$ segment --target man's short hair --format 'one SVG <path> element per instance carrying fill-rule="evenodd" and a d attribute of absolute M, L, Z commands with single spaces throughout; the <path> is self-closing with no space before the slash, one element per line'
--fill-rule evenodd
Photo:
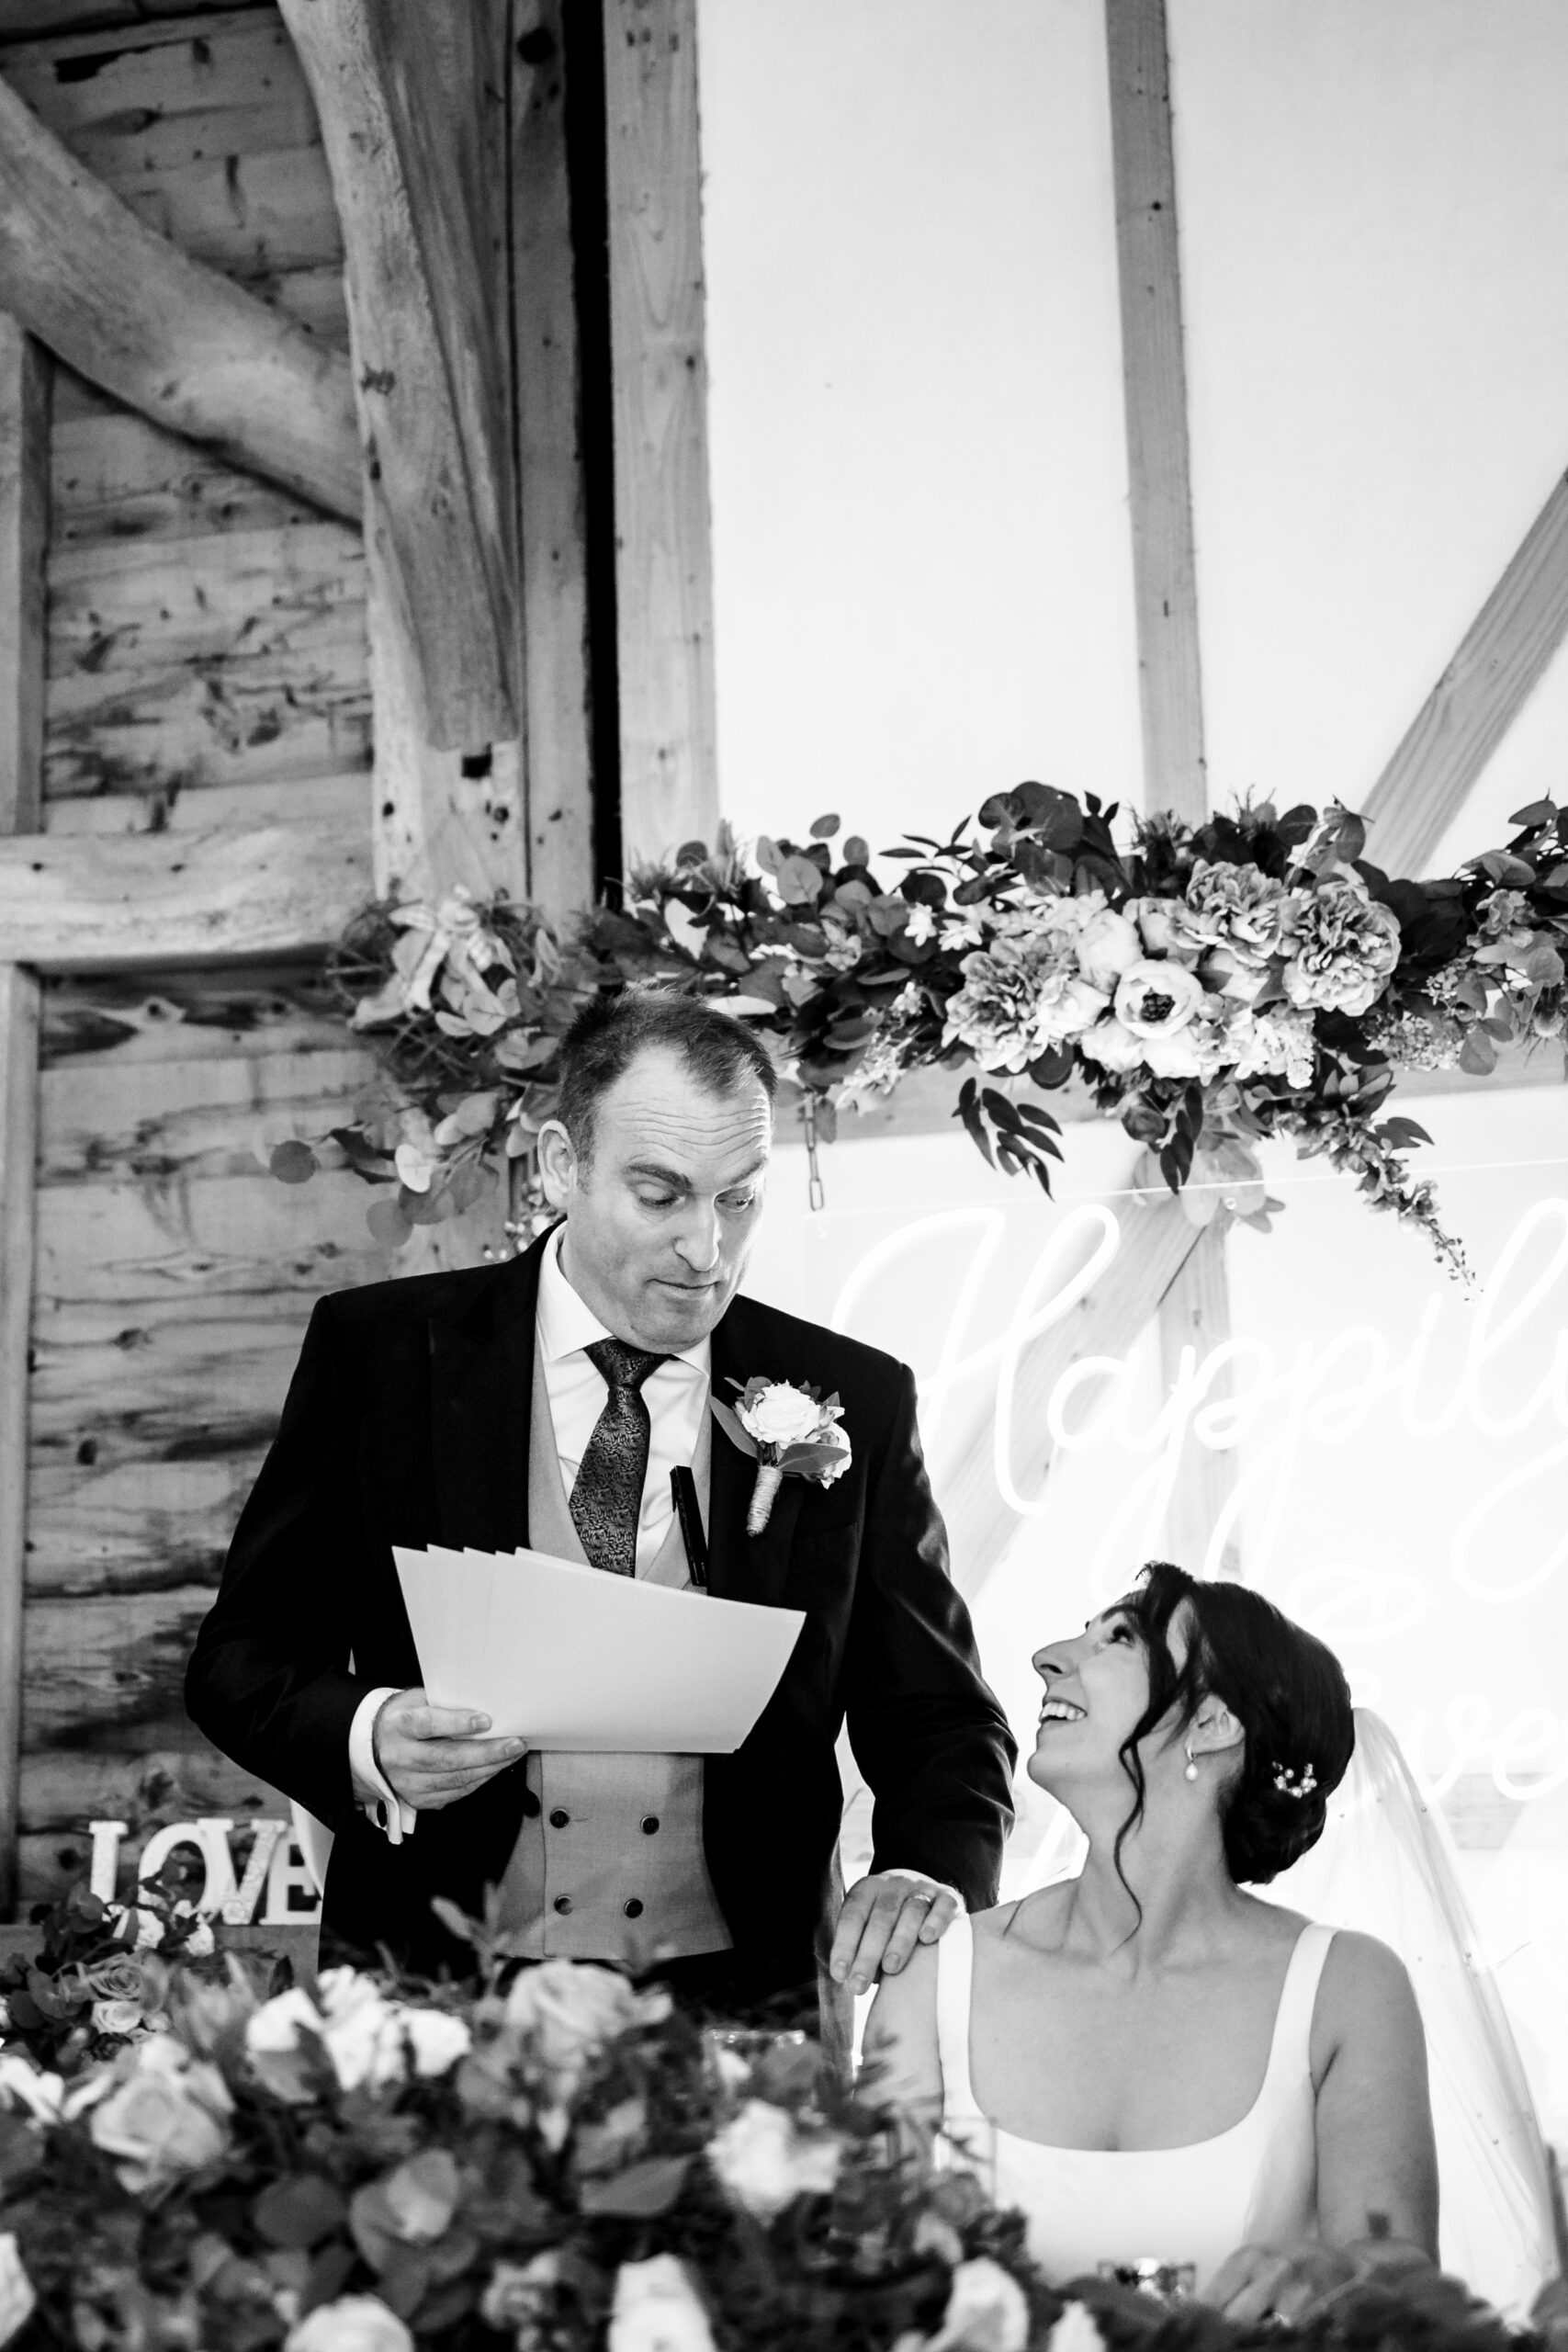
<path fill-rule="evenodd" d="M 777 1091 L 775 1066 L 759 1038 L 739 1020 L 707 1001 L 662 989 L 629 989 L 617 995 L 599 997 L 578 1015 L 561 1041 L 558 1062 L 560 1080 L 557 1115 L 565 1126 L 580 1159 L 586 1164 L 592 1157 L 596 1104 L 641 1053 L 650 1048 L 670 1048 L 680 1057 L 694 1083 L 711 1095 L 725 1096 L 751 1079 L 761 1086 L 771 1103 Z"/>

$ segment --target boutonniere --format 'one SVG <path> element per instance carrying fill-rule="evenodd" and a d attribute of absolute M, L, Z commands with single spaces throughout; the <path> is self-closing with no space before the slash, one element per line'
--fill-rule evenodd
<path fill-rule="evenodd" d="M 743 1384 L 732 1379 L 730 1385 L 740 1391 L 734 1408 L 712 1397 L 712 1412 L 737 1448 L 759 1464 L 746 1522 L 749 1535 L 760 1534 L 766 1526 L 781 1482 L 785 1476 L 805 1476 L 827 1487 L 850 1466 L 852 1453 L 848 1433 L 840 1426 L 843 1413 L 836 1393 L 823 1401 L 811 1385 L 753 1378 Z"/>

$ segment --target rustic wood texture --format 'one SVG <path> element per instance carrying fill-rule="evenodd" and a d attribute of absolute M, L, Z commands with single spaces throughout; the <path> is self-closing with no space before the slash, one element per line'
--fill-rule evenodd
<path fill-rule="evenodd" d="M 615 490 L 622 832 L 625 857 L 654 856 L 694 837 L 712 841 L 718 816 L 696 40 L 696 0 L 604 0 L 610 274 L 615 454 Z"/>
<path fill-rule="evenodd" d="M 279 1814 L 279 1797 L 215 1755 L 185 1719 L 180 1681 L 195 1629 L 209 1603 L 235 1519 L 270 1438 L 313 1299 L 324 1290 L 385 1275 L 388 1262 L 364 1224 L 374 1192 L 342 1169 L 289 1189 L 265 1172 L 276 1142 L 334 1125 L 376 1069 L 369 1051 L 348 1042 L 320 969 L 299 965 L 245 970 L 193 969 L 62 978 L 44 989 L 37 1148 L 39 1234 L 28 1450 L 28 1540 L 20 1793 L 22 1893 L 32 1899 L 70 1881 L 88 1819 L 205 1812 Z"/>
<path fill-rule="evenodd" d="M 593 901 L 598 888 L 593 857 L 583 457 L 580 426 L 581 370 L 570 230 L 562 0 L 512 0 L 510 201 L 525 735 L 527 885 L 529 895 L 558 918 Z"/>
<path fill-rule="evenodd" d="M 1552 492 L 1365 801 L 1362 808 L 1370 825 L 1368 854 L 1383 870 L 1397 875 L 1422 876 L 1480 775 L 1540 680 L 1568 630 L 1568 477 Z"/>
<path fill-rule="evenodd" d="M 1045 1422 L 1046 1407 L 1056 1382 L 1073 1363 L 1088 1356 L 1122 1356 L 1132 1347 L 1188 1261 L 1201 1236 L 1175 1199 L 1154 1200 L 1123 1215 L 1120 1250 L 1088 1295 L 1025 1350 L 1018 1369 L 1012 1415 L 1013 1475 L 1021 1494 L 1036 1493 L 1048 1476 L 1053 1450 Z M 993 1442 L 994 1401 L 988 1395 L 955 1471 L 944 1480 L 940 1498 L 949 1533 L 954 1580 L 967 1596 L 979 1590 L 1017 1530 L 1020 1519 L 1001 1495 L 995 1474 Z"/>
<path fill-rule="evenodd" d="M 1191 1349 L 1197 1365 L 1231 1335 L 1231 1319 L 1225 1237 L 1212 1226 L 1202 1229 L 1194 1247 L 1160 1300 L 1158 1310 L 1162 1380 L 1168 1395 L 1177 1386 L 1184 1368 L 1185 1351 Z M 1240 1563 L 1239 1540 L 1233 1525 L 1216 1561 L 1208 1564 L 1210 1541 L 1237 1487 L 1237 1459 L 1235 1448 L 1217 1452 L 1201 1444 L 1189 1431 L 1167 1509 L 1162 1554 L 1197 1575 L 1237 1575 Z M 1228 1379 L 1222 1372 L 1204 1396 L 1210 1402 L 1230 1393 Z"/>
<path fill-rule="evenodd" d="M 474 214 L 491 175 L 464 166 L 471 147 L 486 147 L 486 115 L 502 107 L 504 87 L 493 85 L 492 32 L 504 36 L 505 8 L 455 6 L 388 10 L 370 0 L 279 0 L 317 103 L 344 239 L 355 390 L 368 467 L 367 525 L 376 540 L 382 584 L 414 659 L 412 684 L 425 741 L 441 749 L 475 752 L 519 735 L 513 688 L 515 561 L 502 301 L 487 217 Z"/>
<path fill-rule="evenodd" d="M 36 1238 L 35 1179 L 39 1010 L 39 984 L 34 975 L 14 964 L 0 963 L 0 1917 L 7 1912 L 15 1900 L 17 1826 L 17 1769 L 20 1724 L 23 1601 L 26 1560 L 28 1358 Z"/>
<path fill-rule="evenodd" d="M 50 971 L 115 968 L 192 959 L 285 955 L 333 943 L 369 889 L 369 847 L 363 826 L 291 825 L 167 836 L 33 835 L 0 842 L 0 954 Z"/>
<path fill-rule="evenodd" d="M 145 31 L 151 19 L 187 17 L 204 13 L 210 0 L 0 0 L 0 42 L 82 28 Z M 264 6 L 267 0 L 252 0 L 252 6 Z"/>
<path fill-rule="evenodd" d="M 348 368 L 340 355 L 147 225 L 72 154 L 0 78 L 0 300 L 55 354 L 131 407 L 292 489 L 333 514 L 357 520 L 362 509 L 359 455 Z"/>
<path fill-rule="evenodd" d="M 0 311 L 0 834 L 33 831 L 40 825 L 44 719 L 45 554 L 49 532 L 50 481 L 50 362 L 41 349 L 9 316 Z"/>
<path fill-rule="evenodd" d="M 1165 0 L 1104 0 L 1109 57 L 1120 303 L 1146 808 L 1168 809 L 1198 822 L 1207 808 L 1187 404 Z"/>

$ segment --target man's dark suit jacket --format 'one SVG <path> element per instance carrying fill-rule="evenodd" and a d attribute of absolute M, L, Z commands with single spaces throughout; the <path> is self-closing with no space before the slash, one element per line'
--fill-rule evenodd
<path fill-rule="evenodd" d="M 421 1814 L 414 1836 L 395 1849 L 356 1806 L 347 1761 L 350 1724 L 362 1697 L 376 1685 L 415 1686 L 422 1678 L 392 1558 L 393 1544 L 507 1550 L 528 1542 L 527 1449 L 540 1242 L 515 1261 L 341 1292 L 316 1306 L 274 1443 L 239 1522 L 215 1605 L 201 1628 L 186 1679 L 189 1716 L 227 1756 L 304 1805 L 335 1833 L 322 1925 L 366 1951 L 384 1943 L 412 1969 L 463 1968 L 469 1958 L 431 1912 L 437 1893 L 478 1917 L 514 1844 L 526 1792 L 520 1765 L 447 1809 Z M 917 1869 L 958 1888 L 972 1909 L 995 1901 L 1015 1745 L 979 1670 L 966 1611 L 947 1575 L 945 1537 L 922 1464 L 911 1373 L 886 1354 L 739 1296 L 712 1334 L 712 1394 L 756 1374 L 839 1392 L 853 1463 L 829 1488 L 786 1477 L 761 1536 L 743 1525 L 756 1466 L 715 1426 L 710 1502 L 710 1582 L 714 1595 L 805 1610 L 807 1620 L 777 1690 L 739 1751 L 705 1760 L 704 1825 L 708 1870 L 742 1970 L 760 1989 L 809 1980 L 831 1895 L 841 1799 L 833 1746 L 846 1714 L 855 1756 L 874 1794 L 874 1866 Z"/>

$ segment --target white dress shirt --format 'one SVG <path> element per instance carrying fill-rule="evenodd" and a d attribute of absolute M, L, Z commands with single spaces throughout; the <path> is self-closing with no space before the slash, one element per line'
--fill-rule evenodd
<path fill-rule="evenodd" d="M 536 1313 L 536 1334 L 564 1485 L 570 1497 L 587 1445 L 609 1396 L 608 1385 L 584 1351 L 612 1335 L 571 1285 L 559 1263 L 562 1227 L 547 1241 L 541 1261 Z M 705 1338 L 657 1365 L 641 1388 L 649 1414 L 650 1440 L 638 1524 L 637 1556 L 639 1572 L 650 1565 L 663 1543 L 674 1512 L 671 1472 L 693 1461 L 708 1401 L 711 1351 Z M 385 1685 L 368 1692 L 355 1712 L 349 1735 L 349 1758 L 356 1798 L 396 1844 L 414 1827 L 415 1811 L 400 1801 L 374 1761 L 373 1735 L 377 1714 L 396 1688 Z"/>

